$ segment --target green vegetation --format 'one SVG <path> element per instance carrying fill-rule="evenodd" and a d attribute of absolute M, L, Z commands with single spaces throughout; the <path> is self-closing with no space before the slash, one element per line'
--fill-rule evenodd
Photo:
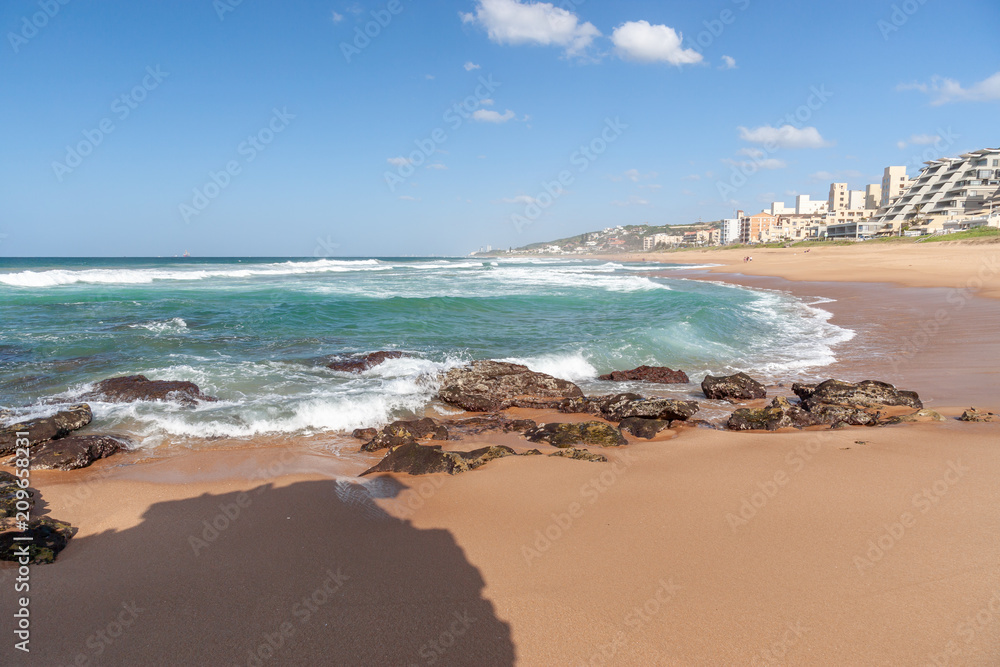
<path fill-rule="evenodd" d="M 996 239 L 1000 238 L 1000 229 L 987 227 L 978 227 L 971 230 L 949 234 L 924 237 L 919 238 L 919 242 L 935 242 L 958 241 L 969 239 Z"/>

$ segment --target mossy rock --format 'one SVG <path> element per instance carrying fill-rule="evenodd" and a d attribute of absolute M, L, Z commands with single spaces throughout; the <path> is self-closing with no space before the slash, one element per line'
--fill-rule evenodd
<path fill-rule="evenodd" d="M 578 444 L 594 445 L 604 447 L 622 446 L 628 443 L 619 429 L 603 422 L 592 421 L 575 423 L 554 423 L 544 424 L 525 432 L 527 439 L 532 442 L 545 442 L 560 448 L 566 448 Z"/>
<path fill-rule="evenodd" d="M 22 547 L 27 545 L 29 564 L 48 564 L 54 562 L 58 555 L 68 544 L 78 530 L 67 523 L 47 517 L 30 520 L 27 530 L 23 531 L 10 529 L 0 533 L 0 560 L 19 562 Z M 27 542 L 14 539 L 23 536 L 31 536 L 33 541 Z"/>

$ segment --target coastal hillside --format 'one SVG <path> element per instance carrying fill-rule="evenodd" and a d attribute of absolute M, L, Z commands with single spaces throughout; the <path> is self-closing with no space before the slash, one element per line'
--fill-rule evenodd
<path fill-rule="evenodd" d="M 643 250 L 643 238 L 655 234 L 667 234 L 681 236 L 685 233 L 719 228 L 719 221 L 694 223 L 683 225 L 652 225 L 646 224 L 609 227 L 596 231 L 587 232 L 565 238 L 530 244 L 512 249 L 507 252 L 527 253 L 550 252 L 591 252 L 595 253 L 614 252 L 634 252 Z M 503 254 L 503 250 L 477 254 Z"/>

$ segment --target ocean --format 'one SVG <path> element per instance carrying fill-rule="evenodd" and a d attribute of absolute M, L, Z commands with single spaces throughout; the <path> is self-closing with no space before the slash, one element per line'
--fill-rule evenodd
<path fill-rule="evenodd" d="M 746 371 L 768 383 L 815 379 L 835 358 L 835 348 L 854 334 L 830 323 L 821 299 L 801 300 L 783 293 L 683 278 L 691 266 L 649 265 L 574 259 L 383 258 L 331 259 L 241 258 L 199 259 L 4 259 L 0 259 L 0 407 L 10 411 L 7 420 L 51 412 L 54 406 L 76 403 L 99 379 L 140 373 L 152 379 L 190 380 L 221 400 L 192 408 L 170 403 L 111 404 L 91 401 L 97 430 L 131 434 L 141 447 L 153 449 L 166 442 L 198 445 L 216 438 L 248 439 L 266 436 L 326 436 L 335 448 L 353 430 L 416 414 L 449 414 L 456 411 L 433 401 L 439 372 L 473 359 L 508 360 L 578 383 L 589 394 L 638 388 L 596 380 L 599 374 L 646 364 L 685 370 L 696 384 L 704 375 Z M 332 371 L 325 366 L 332 357 L 381 350 L 400 350 L 407 353 L 359 375 Z M 696 385 L 643 387 L 646 394 L 701 396 Z"/>

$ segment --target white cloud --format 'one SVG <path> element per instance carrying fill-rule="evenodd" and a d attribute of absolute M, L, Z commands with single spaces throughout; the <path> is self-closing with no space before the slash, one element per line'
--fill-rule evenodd
<path fill-rule="evenodd" d="M 469 71 L 477 70 L 481 69 L 481 66 L 470 61 L 464 64 L 464 70 Z"/>
<path fill-rule="evenodd" d="M 737 68 L 736 61 L 733 57 L 726 55 L 722 55 L 723 65 L 720 66 L 721 69 L 733 69 Z"/>
<path fill-rule="evenodd" d="M 762 158 L 766 155 L 764 151 L 756 148 L 746 147 L 737 151 L 738 154 L 741 154 L 751 158 L 752 159 L 757 159 Z"/>
<path fill-rule="evenodd" d="M 514 112 L 508 109 L 502 114 L 494 110 L 478 109 L 472 115 L 473 119 L 481 122 L 504 123 L 514 118 L 515 116 Z"/>
<path fill-rule="evenodd" d="M 638 186 L 641 189 L 647 189 L 653 191 L 657 191 L 664 187 L 660 184 L 643 184 Z"/>
<path fill-rule="evenodd" d="M 332 14 L 332 19 L 334 23 L 339 23 L 344 20 L 344 16 L 335 11 Z"/>
<path fill-rule="evenodd" d="M 896 87 L 897 90 L 916 90 L 934 97 L 931 102 L 932 107 L 949 103 L 962 101 L 971 102 L 1000 100 L 1000 70 L 998 72 L 966 88 L 957 81 L 946 77 L 934 76 L 929 83 L 923 83 L 901 84 Z"/>
<path fill-rule="evenodd" d="M 408 158 L 400 156 L 401 157 L 396 157 L 388 158 L 387 162 L 391 165 L 398 167 L 405 166 L 412 163 Z"/>
<path fill-rule="evenodd" d="M 628 200 L 624 201 L 612 201 L 611 204 L 615 206 L 622 207 L 626 207 L 634 205 L 638 205 L 642 206 L 649 205 L 649 201 L 638 197 L 632 196 Z"/>
<path fill-rule="evenodd" d="M 774 158 L 756 159 L 756 158 L 751 161 L 746 161 L 734 160 L 729 158 L 725 158 L 721 160 L 723 163 L 737 168 L 754 166 L 758 169 L 771 170 L 782 169 L 787 167 L 787 163 L 782 160 Z"/>
<path fill-rule="evenodd" d="M 702 60 L 702 55 L 695 50 L 682 48 L 682 36 L 669 26 L 663 25 L 652 25 L 644 20 L 623 23 L 613 31 L 611 38 L 616 47 L 618 53 L 621 57 L 644 62 L 666 62 L 677 66 L 697 63 Z"/>
<path fill-rule="evenodd" d="M 473 13 L 460 13 L 463 23 L 479 24 L 486 29 L 490 40 L 500 44 L 525 44 L 554 45 L 563 47 L 568 55 L 578 55 L 587 48 L 601 32 L 589 22 L 582 22 L 574 13 L 545 2 L 522 3 L 516 0 L 479 0 Z"/>
<path fill-rule="evenodd" d="M 787 124 L 777 128 L 767 125 L 751 129 L 742 126 L 738 127 L 741 139 L 748 142 L 774 146 L 780 148 L 800 149 L 805 148 L 820 148 L 833 145 L 823 139 L 818 130 L 814 127 L 797 128 Z"/>
<path fill-rule="evenodd" d="M 909 140 L 901 140 L 897 142 L 897 147 L 900 149 L 904 149 L 909 145 L 933 145 L 942 139 L 939 135 L 921 134 L 910 135 Z"/>
<path fill-rule="evenodd" d="M 428 165 L 424 168 L 434 170 L 448 170 L 447 166 L 442 163 L 433 163 Z"/>
<path fill-rule="evenodd" d="M 482 106 L 493 106 L 495 102 L 494 101 L 493 99 L 487 98 L 482 100 L 478 103 Z"/>
<path fill-rule="evenodd" d="M 503 203 L 516 204 L 523 204 L 528 205 L 537 203 L 538 201 L 536 198 L 528 195 L 519 195 L 512 198 L 504 198 L 501 200 Z"/>

